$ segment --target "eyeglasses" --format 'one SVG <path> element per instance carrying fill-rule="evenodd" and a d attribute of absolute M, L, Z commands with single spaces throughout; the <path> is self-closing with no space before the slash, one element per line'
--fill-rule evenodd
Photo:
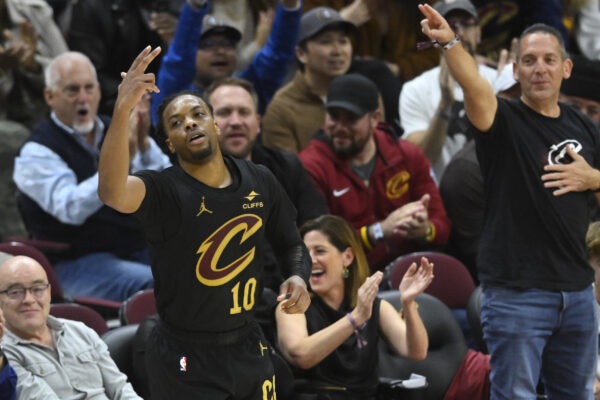
<path fill-rule="evenodd" d="M 42 298 L 46 291 L 50 285 L 50 283 L 46 283 L 44 284 L 37 284 L 27 288 L 22 286 L 12 287 L 3 291 L 0 291 L 0 294 L 6 294 L 9 299 L 17 301 L 21 301 L 25 298 L 27 290 L 31 293 L 34 298 L 38 299 Z"/>
<path fill-rule="evenodd" d="M 200 49 L 207 50 L 211 50 L 215 49 L 219 47 L 230 50 L 236 47 L 237 42 L 233 40 L 225 38 L 219 39 L 212 39 L 208 38 L 210 39 L 201 40 L 198 47 Z"/>

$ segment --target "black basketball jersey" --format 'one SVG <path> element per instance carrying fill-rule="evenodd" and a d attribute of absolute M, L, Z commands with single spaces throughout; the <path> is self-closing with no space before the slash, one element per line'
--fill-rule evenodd
<path fill-rule="evenodd" d="M 537 288 L 547 290 L 581 290 L 593 282 L 593 272 L 587 261 L 585 236 L 589 220 L 588 192 L 572 192 L 558 196 L 553 195 L 555 188 L 545 188 L 541 176 L 545 173 L 544 166 L 550 164 L 564 164 L 572 162 L 566 151 L 566 146 L 571 146 L 593 167 L 597 168 L 600 164 L 600 137 L 597 129 L 590 119 L 566 105 L 560 103 L 560 116 L 556 118 L 547 117 L 536 112 L 519 100 L 508 101 L 499 98 L 497 111 L 493 125 L 488 132 L 475 134 L 477 153 L 484 179 L 486 205 L 484 226 L 481 238 L 478 259 L 479 278 L 484 283 L 517 288 Z"/>
<path fill-rule="evenodd" d="M 137 174 L 145 183 L 146 195 L 136 215 L 142 223 L 149 245 L 152 269 L 155 281 L 155 294 L 158 313 L 166 325 L 181 331 L 224 332 L 241 328 L 252 320 L 259 294 L 262 290 L 262 268 L 260 255 L 267 236 L 276 251 L 283 251 L 302 242 L 295 225 L 296 213 L 293 206 L 272 174 L 264 167 L 225 156 L 225 161 L 234 181 L 227 188 L 212 188 L 198 181 L 176 165 L 161 172 L 144 171 Z"/>

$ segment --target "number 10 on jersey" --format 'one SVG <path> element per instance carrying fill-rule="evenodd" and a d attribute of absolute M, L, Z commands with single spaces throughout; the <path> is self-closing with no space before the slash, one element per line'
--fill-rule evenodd
<path fill-rule="evenodd" d="M 241 282 L 236 283 L 236 285 L 231 289 L 232 295 L 232 303 L 233 305 L 230 309 L 230 314 L 238 314 L 242 312 L 242 308 L 247 311 L 249 311 L 253 308 L 255 301 L 255 293 L 257 281 L 253 276 L 245 284 L 243 290 L 242 297 L 242 307 L 240 304 L 240 288 Z"/>

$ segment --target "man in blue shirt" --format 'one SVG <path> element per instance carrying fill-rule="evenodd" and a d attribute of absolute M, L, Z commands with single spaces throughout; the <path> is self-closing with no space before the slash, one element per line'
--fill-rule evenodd
<path fill-rule="evenodd" d="M 241 36 L 238 30 L 211 16 L 206 16 L 209 8 L 207 0 L 187 0 L 182 9 L 175 37 L 162 61 L 157 80 L 160 93 L 154 94 L 152 105 L 152 121 L 156 123 L 158 106 L 165 97 L 185 89 L 193 89 L 202 91 L 215 80 L 231 75 L 235 69 L 236 59 L 236 46 Z M 259 51 L 251 63 L 239 76 L 253 83 L 259 97 L 259 113 L 263 113 L 274 93 L 282 83 L 288 63 L 294 57 L 294 49 L 298 33 L 301 14 L 301 0 L 281 0 L 276 12 L 267 45 Z"/>
<path fill-rule="evenodd" d="M 13 178 L 20 193 L 19 204 L 26 225 L 36 239 L 66 242 L 70 248 L 53 261 L 60 282 L 65 292 L 74 297 L 86 296 L 121 301 L 140 290 L 154 287 L 145 242 L 135 219 L 115 212 L 102 204 L 96 192 L 98 183 L 97 165 L 100 148 L 111 118 L 97 114 L 100 97 L 100 90 L 95 69 L 88 58 L 81 53 L 69 52 L 56 57 L 49 65 L 45 72 L 46 88 L 43 94 L 52 111 L 50 117 L 34 129 L 16 158 Z M 147 169 L 161 169 L 169 165 L 168 158 L 148 135 L 150 127 L 148 97 L 140 102 L 130 117 L 130 167 L 132 171 Z"/>

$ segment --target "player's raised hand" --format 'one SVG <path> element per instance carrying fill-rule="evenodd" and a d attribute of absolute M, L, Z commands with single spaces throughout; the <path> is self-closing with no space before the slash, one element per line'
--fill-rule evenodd
<path fill-rule="evenodd" d="M 423 33 L 433 40 L 443 44 L 447 43 L 454 39 L 455 34 L 445 19 L 432 7 L 427 4 L 419 4 L 418 7 L 421 12 L 425 17 L 420 23 L 422 28 Z"/>
<path fill-rule="evenodd" d="M 118 88 L 118 96 L 115 105 L 115 109 L 119 108 L 130 112 L 140 100 L 144 93 L 149 92 L 160 92 L 155 83 L 155 77 L 153 73 L 145 73 L 148 66 L 160 52 L 161 48 L 157 47 L 152 51 L 151 46 L 147 46 L 136 58 L 131 65 L 128 71 L 121 73 L 122 81 Z"/>

